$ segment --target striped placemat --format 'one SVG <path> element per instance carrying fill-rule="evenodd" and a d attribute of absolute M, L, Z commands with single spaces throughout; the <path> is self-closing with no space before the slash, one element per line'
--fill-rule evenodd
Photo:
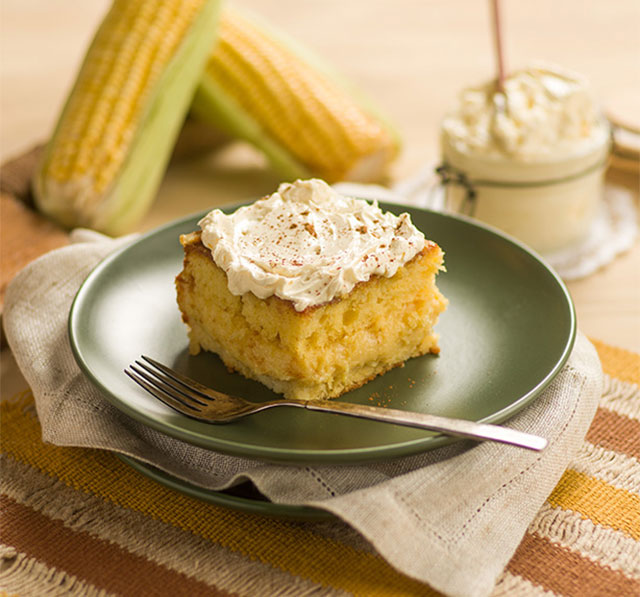
<path fill-rule="evenodd" d="M 239 595 L 254 596 L 355 595 L 370 596 L 431 595 L 437 593 L 395 571 L 354 532 L 341 522 L 302 522 L 264 517 L 225 509 L 179 494 L 139 475 L 111 453 L 79 448 L 64 448 L 42 443 L 32 394 L 26 388 L 1 401 L 1 502 L 0 593 L 6 595 Z M 640 595 L 640 355 L 595 341 L 606 376 L 605 391 L 584 445 L 530 527 L 494 591 L 494 595 L 557 595 L 587 597 L 591 595 Z M 13 361 L 3 350 L 3 374 Z"/>

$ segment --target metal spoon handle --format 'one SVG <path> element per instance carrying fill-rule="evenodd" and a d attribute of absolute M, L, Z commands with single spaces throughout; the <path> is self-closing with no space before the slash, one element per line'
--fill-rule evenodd
<path fill-rule="evenodd" d="M 435 415 L 362 405 L 343 402 L 327 401 L 314 401 L 303 404 L 308 410 L 339 414 L 360 418 L 369 419 L 411 427 L 420 428 L 441 432 L 445 434 L 486 441 L 494 441 L 517 446 L 537 451 L 544 449 L 548 441 L 544 438 L 497 425 L 478 423 L 461 419 L 454 419 Z"/>

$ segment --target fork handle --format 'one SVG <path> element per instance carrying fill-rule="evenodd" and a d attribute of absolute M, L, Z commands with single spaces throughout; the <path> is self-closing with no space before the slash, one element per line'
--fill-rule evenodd
<path fill-rule="evenodd" d="M 494 441 L 517 446 L 537 451 L 544 449 L 548 442 L 545 438 L 501 426 L 481 423 L 460 419 L 455 419 L 434 415 L 342 402 L 328 401 L 321 401 L 305 402 L 304 407 L 309 410 L 331 413 L 398 424 L 404 426 L 426 429 L 450 435 L 485 441 Z"/>

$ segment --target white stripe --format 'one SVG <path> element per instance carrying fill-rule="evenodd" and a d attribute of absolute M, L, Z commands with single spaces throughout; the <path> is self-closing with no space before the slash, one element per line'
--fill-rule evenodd
<path fill-rule="evenodd" d="M 599 405 L 619 414 L 636 420 L 640 421 L 640 387 L 635 384 L 617 379 L 605 374 L 604 379 L 603 394 L 600 400 Z"/>
<path fill-rule="evenodd" d="M 532 583 L 518 575 L 505 571 L 500 578 L 490 597 L 556 597 L 557 594 Z"/>
<path fill-rule="evenodd" d="M 579 452 L 571 463 L 569 468 L 605 482 L 616 488 L 624 490 L 640 497 L 640 462 L 637 458 L 616 452 L 585 441 Z"/>
<path fill-rule="evenodd" d="M 189 532 L 150 518 L 139 512 L 116 506 L 108 501 L 92 495 L 81 493 L 46 475 L 2 453 L 0 462 L 3 473 L 0 485 L 2 493 L 52 519 L 61 521 L 66 527 L 116 544 L 125 550 L 210 585 L 214 582 L 218 589 L 244 595 L 271 594 L 279 597 L 330 596 L 344 595 L 340 590 L 326 588 L 263 563 L 252 560 Z"/>
<path fill-rule="evenodd" d="M 528 533 L 534 533 L 556 544 L 569 549 L 592 561 L 601 566 L 606 566 L 636 580 L 640 580 L 640 543 L 622 532 L 606 527 L 594 524 L 591 520 L 583 518 L 576 512 L 553 507 L 546 502 L 528 529 Z"/>

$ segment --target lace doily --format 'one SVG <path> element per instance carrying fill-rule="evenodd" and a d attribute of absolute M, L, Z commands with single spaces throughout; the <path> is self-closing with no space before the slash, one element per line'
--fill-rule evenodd
<path fill-rule="evenodd" d="M 558 273 L 564 280 L 572 280 L 587 276 L 603 266 L 613 261 L 616 256 L 632 247 L 635 241 L 638 231 L 638 218 L 637 209 L 631 192 L 623 187 L 606 184 L 603 200 L 588 235 L 582 242 L 561 251 L 543 255 L 546 260 Z"/>

